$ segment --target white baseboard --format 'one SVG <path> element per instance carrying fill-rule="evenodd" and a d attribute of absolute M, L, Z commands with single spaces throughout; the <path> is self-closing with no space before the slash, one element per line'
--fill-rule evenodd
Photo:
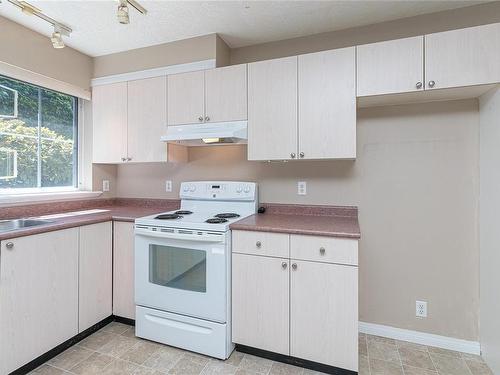
<path fill-rule="evenodd" d="M 359 331 L 363 333 L 405 341 L 423 345 L 430 346 L 473 354 L 480 355 L 480 343 L 478 342 L 459 339 L 416 331 L 409 330 L 371 323 L 359 322 Z"/>

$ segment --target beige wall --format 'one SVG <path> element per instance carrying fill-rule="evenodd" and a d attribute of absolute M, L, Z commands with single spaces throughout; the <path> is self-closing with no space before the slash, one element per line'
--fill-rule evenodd
<path fill-rule="evenodd" d="M 236 64 L 319 51 L 355 45 L 363 44 L 424 34 L 496 22 L 500 22 L 500 1 L 448 11 L 439 12 L 361 27 L 297 38 L 235 49 L 231 50 L 231 64 Z"/>
<path fill-rule="evenodd" d="M 478 214 L 478 105 L 476 100 L 468 100 L 359 110 L 358 118 L 358 158 L 354 161 L 337 161 L 273 163 L 246 161 L 246 146 L 226 146 L 191 149 L 189 164 L 144 164 L 119 166 L 117 174 L 117 195 L 121 197 L 178 197 L 179 183 L 187 180 L 220 179 L 257 181 L 260 186 L 260 201 L 265 202 L 358 205 L 362 237 L 360 248 L 360 320 L 477 341 L 479 307 L 477 218 Z M 415 319 L 415 302 L 418 298 L 429 302 L 429 317 L 423 320 Z M 297 180 L 307 180 L 308 196 L 296 195 Z M 174 193 L 164 193 L 165 179 L 173 179 Z"/>
<path fill-rule="evenodd" d="M 500 275 L 499 271 L 500 259 L 500 235 L 499 224 L 500 200 L 500 170 L 499 166 L 500 154 L 500 89 L 496 89 L 484 95 L 480 100 L 481 111 L 480 120 L 480 169 L 481 173 L 480 188 L 480 279 L 481 310 L 480 319 L 480 333 L 483 355 L 488 364 L 495 374 L 500 374 Z"/>
<path fill-rule="evenodd" d="M 79 87 L 87 90 L 90 86 L 90 82 L 93 72 L 93 62 L 92 58 L 68 47 L 61 49 L 54 49 L 48 37 L 44 36 L 14 22 L 0 16 L 0 61 L 56 79 Z"/>

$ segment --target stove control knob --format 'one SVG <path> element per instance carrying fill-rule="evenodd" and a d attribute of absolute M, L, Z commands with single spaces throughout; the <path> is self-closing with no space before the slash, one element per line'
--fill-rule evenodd
<path fill-rule="evenodd" d="M 243 190 L 241 185 L 238 185 L 236 189 L 236 191 L 238 194 L 242 192 L 242 190 Z"/>
<path fill-rule="evenodd" d="M 250 186 L 246 185 L 244 188 L 244 192 L 247 193 L 251 192 L 250 191 Z"/>
<path fill-rule="evenodd" d="M 190 185 L 189 190 L 191 191 L 189 192 L 194 192 L 196 190 L 196 186 L 194 185 Z"/>
<path fill-rule="evenodd" d="M 188 192 L 189 190 L 189 186 L 188 185 L 184 185 L 183 188 L 183 192 Z"/>

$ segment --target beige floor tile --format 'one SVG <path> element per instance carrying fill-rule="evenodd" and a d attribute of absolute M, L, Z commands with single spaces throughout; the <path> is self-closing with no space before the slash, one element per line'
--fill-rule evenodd
<path fill-rule="evenodd" d="M 199 364 L 205 365 L 210 361 L 210 357 L 208 357 L 204 355 L 192 352 L 185 352 L 183 357 L 192 361 Z"/>
<path fill-rule="evenodd" d="M 73 346 L 46 363 L 61 369 L 68 370 L 84 360 L 88 358 L 92 355 L 93 351 L 80 346 Z"/>
<path fill-rule="evenodd" d="M 371 375 L 403 375 L 403 370 L 401 365 L 397 363 L 379 360 L 370 358 L 369 361 L 370 367 L 370 371 Z"/>
<path fill-rule="evenodd" d="M 467 361 L 473 361 L 480 362 L 484 362 L 483 358 L 481 356 L 473 354 L 465 353 L 461 353 L 462 358 Z"/>
<path fill-rule="evenodd" d="M 373 341 L 368 340 L 368 355 L 370 358 L 393 362 L 400 363 L 400 359 L 397 347 L 395 344 L 390 344 L 385 342 L 379 341 Z"/>
<path fill-rule="evenodd" d="M 93 353 L 90 357 L 76 365 L 76 366 L 70 369 L 70 372 L 79 375 L 94 375 L 101 374 L 104 368 L 112 362 L 114 358 L 107 355 L 102 354 L 98 353 Z"/>
<path fill-rule="evenodd" d="M 261 375 L 261 374 L 250 370 L 238 368 L 235 374 L 236 375 Z"/>
<path fill-rule="evenodd" d="M 119 335 L 115 335 L 113 339 L 109 341 L 96 350 L 97 351 L 104 354 L 107 354 L 114 357 L 119 357 L 125 353 L 135 345 L 138 341 L 135 339 Z"/>
<path fill-rule="evenodd" d="M 166 373 L 153 369 L 141 366 L 138 366 L 138 367 L 134 373 L 134 375 L 165 375 Z"/>
<path fill-rule="evenodd" d="M 189 357 L 185 356 L 180 359 L 176 363 L 168 372 L 168 374 L 179 375 L 199 375 L 206 365 L 206 363 L 202 364 L 193 360 Z"/>
<path fill-rule="evenodd" d="M 226 362 L 218 361 L 210 361 L 205 367 L 202 372 L 201 374 L 204 375 L 234 375 L 238 369 L 237 367 L 224 363 Z"/>
<path fill-rule="evenodd" d="M 44 364 L 33 371 L 29 373 L 35 375 L 56 375 L 69 374 L 63 370 L 56 368 L 46 364 Z"/>
<path fill-rule="evenodd" d="M 308 369 L 304 369 L 304 371 L 303 375 L 321 375 L 325 374 L 325 373 L 313 370 Z"/>
<path fill-rule="evenodd" d="M 130 325 L 126 325 L 122 323 L 116 322 L 112 322 L 107 325 L 101 329 L 101 331 L 114 333 L 117 334 L 122 334 L 126 331 L 131 327 Z"/>
<path fill-rule="evenodd" d="M 273 362 L 272 366 L 269 372 L 270 375 L 302 375 L 304 371 L 304 369 L 303 368 L 287 364 L 278 362 Z"/>
<path fill-rule="evenodd" d="M 476 360 L 466 360 L 466 363 L 472 374 L 473 375 L 493 375 L 493 373 L 489 368 L 484 362 L 480 362 Z"/>
<path fill-rule="evenodd" d="M 361 355 L 368 355 L 367 343 L 366 336 L 362 335 L 359 335 L 358 340 L 358 354 Z"/>
<path fill-rule="evenodd" d="M 181 359 L 183 355 L 182 351 L 178 350 L 174 348 L 167 347 L 156 352 L 148 359 L 142 364 L 146 367 L 149 367 L 166 373 Z M 167 350 L 171 348 L 173 350 Z"/>
<path fill-rule="evenodd" d="M 245 354 L 239 366 L 241 370 L 242 369 L 248 371 L 261 374 L 268 374 L 272 366 L 273 361 L 264 358 L 253 356 L 254 355 Z"/>
<path fill-rule="evenodd" d="M 144 340 L 141 340 L 136 343 L 124 353 L 119 356 L 121 359 L 132 362 L 136 364 L 141 365 L 155 353 L 160 350 L 161 343 L 159 344 Z"/>
<path fill-rule="evenodd" d="M 428 347 L 428 351 L 431 353 L 440 355 L 444 355 L 453 357 L 457 358 L 461 358 L 461 353 L 459 352 L 454 351 L 446 349 L 439 348 L 433 347 Z"/>
<path fill-rule="evenodd" d="M 232 352 L 232 353 L 228 359 L 224 361 L 225 364 L 238 367 L 240 364 L 244 356 L 244 353 L 238 352 L 236 350 Z"/>
<path fill-rule="evenodd" d="M 399 352 L 402 364 L 414 367 L 421 368 L 429 370 L 436 370 L 430 356 L 427 352 L 419 350 L 415 350 L 406 348 L 400 348 Z"/>
<path fill-rule="evenodd" d="M 135 338 L 135 327 L 132 326 L 127 329 L 127 330 L 120 334 L 127 337 Z"/>
<path fill-rule="evenodd" d="M 99 349 L 110 341 L 114 339 L 116 335 L 109 332 L 99 331 L 89 336 L 80 342 L 78 345 L 82 346 L 88 349 L 95 350 Z"/>
<path fill-rule="evenodd" d="M 452 356 L 442 355 L 431 353 L 431 357 L 434 364 L 440 375 L 470 375 L 470 372 L 465 362 L 462 358 L 457 358 Z"/>
<path fill-rule="evenodd" d="M 359 355 L 358 368 L 358 374 L 361 375 L 370 375 L 370 371 L 368 357 L 363 355 Z"/>
<path fill-rule="evenodd" d="M 399 347 L 397 348 L 405 348 L 414 350 L 427 351 L 428 351 L 428 347 L 424 345 L 417 344 L 405 341 L 401 341 L 397 340 L 395 344 Z"/>
<path fill-rule="evenodd" d="M 396 340 L 390 338 L 380 337 L 381 336 L 366 335 L 367 341 L 370 342 L 377 342 L 389 344 L 396 344 Z"/>
<path fill-rule="evenodd" d="M 438 375 L 438 372 L 436 371 L 419 368 L 403 365 L 404 374 L 407 375 Z"/>
<path fill-rule="evenodd" d="M 101 375 L 133 375 L 138 367 L 136 364 L 118 359 L 115 359 L 107 366 L 102 370 Z"/>

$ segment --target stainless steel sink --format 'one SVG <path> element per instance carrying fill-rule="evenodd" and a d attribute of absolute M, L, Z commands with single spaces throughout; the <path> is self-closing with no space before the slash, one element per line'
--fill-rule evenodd
<path fill-rule="evenodd" d="M 49 220 L 37 219 L 17 219 L 13 220 L 0 220 L 0 232 L 6 232 L 14 230 L 36 226 L 47 224 L 54 221 Z"/>

